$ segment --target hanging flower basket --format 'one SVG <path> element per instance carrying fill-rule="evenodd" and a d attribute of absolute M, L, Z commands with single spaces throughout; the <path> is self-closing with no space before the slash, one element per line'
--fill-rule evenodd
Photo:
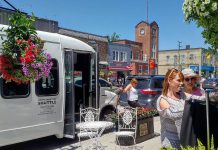
<path fill-rule="evenodd" d="M 19 84 L 24 83 L 28 83 L 29 81 L 33 82 L 43 77 L 47 77 L 49 74 L 53 64 L 51 58 L 50 54 L 44 52 L 43 47 L 44 43 L 37 35 L 36 30 L 33 25 L 35 18 L 34 16 L 28 17 L 21 13 L 18 12 L 14 14 L 9 18 L 9 27 L 6 29 L 1 29 L 6 32 L 7 38 L 2 44 L 3 48 L 2 53 L 0 57 L 0 67 L 1 77 L 8 82 L 13 81 Z"/>

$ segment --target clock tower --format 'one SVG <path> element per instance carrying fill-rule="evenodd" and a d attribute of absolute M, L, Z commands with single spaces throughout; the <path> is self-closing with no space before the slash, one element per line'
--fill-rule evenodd
<path fill-rule="evenodd" d="M 135 27 L 135 41 L 138 42 L 142 43 L 142 48 L 144 60 L 147 62 L 148 68 L 148 74 L 152 75 L 153 74 L 157 74 L 158 72 L 157 68 L 158 64 L 157 65 L 158 59 L 159 41 L 159 29 L 158 25 L 155 21 L 149 24 L 149 23 L 145 21 L 140 21 Z M 151 62 L 156 64 L 152 65 L 148 63 L 152 60 L 153 61 Z"/>

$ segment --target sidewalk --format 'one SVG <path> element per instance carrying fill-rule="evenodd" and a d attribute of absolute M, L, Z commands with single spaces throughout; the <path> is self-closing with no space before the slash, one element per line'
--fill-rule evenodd
<path fill-rule="evenodd" d="M 157 136 L 144 142 L 137 144 L 137 149 L 146 150 L 159 150 L 161 146 L 160 137 L 159 132 L 160 134 L 160 121 L 159 117 L 154 117 L 154 130 L 157 135 Z M 105 150 L 115 150 L 115 146 L 117 150 L 118 149 L 120 148 L 116 147 L 115 140 L 115 134 L 112 132 L 108 133 L 107 133 L 103 135 L 102 134 L 101 141 L 102 145 L 105 146 Z M 80 150 L 79 143 L 80 142 L 78 142 L 71 145 L 76 150 Z M 89 144 L 90 140 L 85 140 L 80 143 L 85 147 Z M 58 150 L 68 150 L 68 148 L 67 147 L 63 147 L 60 149 L 55 149 Z"/>

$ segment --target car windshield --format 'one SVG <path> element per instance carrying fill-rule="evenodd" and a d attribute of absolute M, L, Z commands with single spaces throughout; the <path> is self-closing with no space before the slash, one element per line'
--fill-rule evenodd
<path fill-rule="evenodd" d="M 143 79 L 137 79 L 138 81 L 138 85 L 137 83 L 136 89 L 144 89 L 149 88 L 150 80 L 151 79 L 147 79 L 145 78 Z M 130 82 L 131 80 L 132 79 L 128 79 L 126 83 L 127 86 Z"/>

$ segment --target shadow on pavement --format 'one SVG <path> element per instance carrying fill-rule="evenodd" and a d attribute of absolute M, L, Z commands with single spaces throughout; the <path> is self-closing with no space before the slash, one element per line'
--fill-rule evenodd
<path fill-rule="evenodd" d="M 47 137 L 34 140 L 29 141 L 16 144 L 15 144 L 8 146 L 1 147 L 0 150 L 63 150 L 61 149 L 73 150 L 77 148 L 78 148 L 79 144 L 78 146 L 73 145 L 79 141 L 76 139 L 69 139 L 67 138 L 59 139 L 54 136 L 49 136 L 51 137 Z"/>

